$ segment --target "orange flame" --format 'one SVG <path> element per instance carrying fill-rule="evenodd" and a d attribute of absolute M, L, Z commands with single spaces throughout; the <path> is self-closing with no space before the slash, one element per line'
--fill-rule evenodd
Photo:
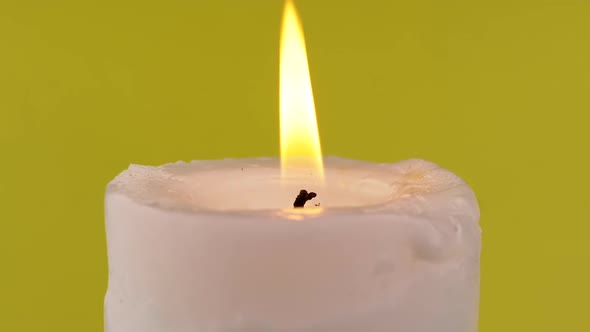
<path fill-rule="evenodd" d="M 323 182 L 324 178 L 324 170 L 313 96 L 303 30 L 297 11 L 292 0 L 287 0 L 284 8 L 280 49 L 280 130 L 281 152 L 281 166 L 283 179 L 288 178 L 290 171 L 303 168 L 312 170 L 316 178 Z"/>

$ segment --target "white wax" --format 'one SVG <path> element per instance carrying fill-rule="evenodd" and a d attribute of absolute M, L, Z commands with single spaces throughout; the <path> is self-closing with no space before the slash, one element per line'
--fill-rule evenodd
<path fill-rule="evenodd" d="M 168 164 L 160 167 L 132 166 L 109 184 L 106 196 L 106 217 L 109 263 L 109 286 L 105 301 L 105 325 L 108 332 L 471 332 L 477 331 L 479 287 L 480 234 L 478 205 L 473 192 L 460 178 L 432 163 L 421 160 L 410 160 L 394 164 L 376 164 L 329 157 L 325 159 L 326 182 L 322 185 L 310 170 L 300 170 L 300 178 L 281 184 L 278 159 L 253 159 L 206 161 Z M 292 209 L 293 200 L 301 188 L 319 194 L 302 209 Z"/>

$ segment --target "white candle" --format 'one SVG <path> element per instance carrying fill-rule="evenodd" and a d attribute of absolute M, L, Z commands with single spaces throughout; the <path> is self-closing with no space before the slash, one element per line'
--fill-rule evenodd
<path fill-rule="evenodd" d="M 477 329 L 480 237 L 478 205 L 471 189 L 454 174 L 426 161 L 411 160 L 395 164 L 375 164 L 332 157 L 322 160 L 303 35 L 293 4 L 289 0 L 285 8 L 281 38 L 281 159 L 220 160 L 170 164 L 159 167 L 132 166 L 110 183 L 106 197 L 106 216 L 109 262 L 109 286 L 105 302 L 106 332 L 472 332 Z M 318 194 L 303 208 L 294 209 L 292 204 L 301 188 Z"/>
<path fill-rule="evenodd" d="M 460 178 L 428 161 L 412 160 L 391 164 L 376 164 L 329 157 L 325 161 L 325 185 L 317 184 L 311 170 L 300 169 L 296 182 L 281 184 L 279 159 L 253 159 L 208 161 L 169 164 L 159 167 L 132 166 L 109 184 L 106 197 L 106 217 L 110 274 L 105 306 L 106 332 L 385 332 L 397 331 L 428 332 L 476 332 L 478 311 L 480 234 L 478 205 L 472 191 Z M 315 191 L 318 195 L 302 209 L 292 209 L 292 203 L 300 188 Z"/>

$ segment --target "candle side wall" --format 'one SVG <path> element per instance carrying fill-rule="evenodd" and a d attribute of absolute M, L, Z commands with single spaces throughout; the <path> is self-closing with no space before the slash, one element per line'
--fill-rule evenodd
<path fill-rule="evenodd" d="M 109 260 L 109 287 L 105 301 L 106 332 L 191 332 L 196 331 L 231 332 L 328 332 L 389 331 L 396 330 L 426 332 L 472 332 L 476 330 L 479 292 L 479 267 L 480 231 L 473 213 L 477 208 L 469 190 L 464 208 L 437 219 L 385 212 L 372 214 L 331 214 L 305 222 L 294 222 L 279 218 L 176 212 L 143 205 L 117 192 L 108 193 L 106 199 L 106 214 Z M 441 255 L 424 255 L 435 251 Z"/>

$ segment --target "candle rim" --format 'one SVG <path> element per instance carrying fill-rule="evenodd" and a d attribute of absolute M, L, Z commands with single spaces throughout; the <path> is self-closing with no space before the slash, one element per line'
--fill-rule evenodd
<path fill-rule="evenodd" d="M 386 201 L 358 206 L 348 206 L 334 207 L 322 205 L 321 213 L 307 213 L 314 209 L 313 205 L 305 208 L 306 213 L 297 212 L 292 209 L 277 208 L 241 209 L 218 209 L 202 207 L 194 207 L 187 204 L 176 204 L 168 202 L 164 199 L 149 199 L 150 190 L 162 190 L 158 181 L 174 181 L 173 170 L 184 169 L 185 171 L 196 167 L 199 171 L 208 170 L 225 169 L 221 166 L 249 165 L 256 165 L 273 166 L 280 170 L 280 159 L 271 157 L 251 158 L 232 158 L 169 163 L 159 166 L 151 166 L 131 165 L 108 184 L 106 196 L 121 194 L 128 197 L 140 205 L 150 206 L 165 211 L 175 211 L 189 213 L 193 215 L 231 215 L 258 216 L 268 218 L 290 219 L 293 215 L 302 215 L 301 220 L 321 219 L 325 216 L 344 214 L 361 216 L 374 213 L 385 213 L 393 215 L 406 213 L 411 206 L 404 206 L 403 201 L 412 203 L 413 199 L 434 198 L 445 201 L 446 197 L 475 202 L 476 211 L 470 211 L 479 215 L 476 198 L 467 184 L 456 175 L 434 163 L 419 159 L 411 159 L 395 163 L 376 163 L 327 155 L 324 159 L 328 173 L 334 167 L 356 169 L 354 168 L 366 169 L 381 176 L 389 172 L 394 173 L 410 174 L 418 168 L 419 177 L 406 179 L 405 191 L 399 192 L 397 197 L 391 197 Z M 428 183 L 428 181 L 441 182 L 436 185 L 424 190 L 412 183 L 414 181 Z M 132 186 L 143 187 L 138 190 Z M 150 182 L 147 186 L 142 181 Z"/>

